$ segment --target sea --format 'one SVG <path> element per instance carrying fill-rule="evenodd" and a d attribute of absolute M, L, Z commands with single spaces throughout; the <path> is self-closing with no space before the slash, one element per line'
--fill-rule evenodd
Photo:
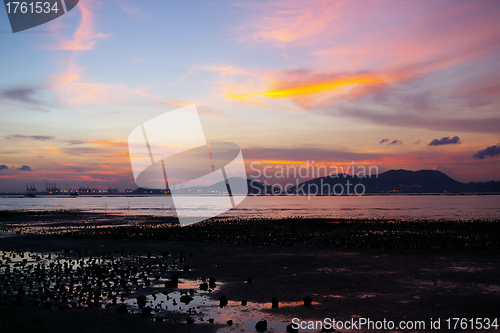
<path fill-rule="evenodd" d="M 346 218 L 432 219 L 466 220 L 471 219 L 500 220 L 500 195 L 441 195 L 374 195 L 352 196 L 247 196 L 239 205 L 220 215 L 220 217 L 249 219 L 254 218 L 285 218 L 292 217 L 315 218 Z M 106 196 L 83 196 L 74 197 L 53 195 L 49 196 L 39 195 L 34 198 L 4 195 L 0 197 L 0 210 L 50 211 L 59 210 L 78 210 L 88 212 L 133 215 L 177 216 L 171 197 L 163 195 L 129 196 L 112 195 Z M 212 200 L 206 196 L 186 195 L 184 199 L 191 203 L 190 211 L 193 216 L 207 216 L 217 209 L 217 196 Z"/>

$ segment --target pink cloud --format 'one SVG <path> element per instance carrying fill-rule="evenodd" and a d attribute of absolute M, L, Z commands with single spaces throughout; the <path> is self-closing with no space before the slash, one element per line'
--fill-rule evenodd
<path fill-rule="evenodd" d="M 62 75 L 57 75 L 50 78 L 48 88 L 56 90 L 58 94 L 60 104 L 89 104 L 105 102 L 118 102 L 128 100 L 133 97 L 144 97 L 162 101 L 162 97 L 149 93 L 143 88 L 129 88 L 122 84 L 92 82 L 84 77 L 84 70 L 75 64 L 71 59 L 66 70 Z"/>
<path fill-rule="evenodd" d="M 306 39 L 311 37 L 325 30 L 329 30 L 334 28 L 339 9 L 344 3 L 344 1 L 329 1 L 321 0 L 304 2 L 299 0 L 289 1 L 278 0 L 261 3 L 247 2 L 238 2 L 234 6 L 242 8 L 246 11 L 252 13 L 248 21 L 236 29 L 240 34 L 240 41 L 244 41 L 248 39 L 280 45 Z"/>

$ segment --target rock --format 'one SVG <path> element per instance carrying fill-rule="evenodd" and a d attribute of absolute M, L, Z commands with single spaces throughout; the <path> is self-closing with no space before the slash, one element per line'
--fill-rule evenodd
<path fill-rule="evenodd" d="M 142 295 L 139 295 L 137 298 L 137 304 L 139 308 L 140 309 L 144 308 L 144 307 L 147 303 L 146 296 Z"/>
<path fill-rule="evenodd" d="M 265 320 L 261 321 L 258 321 L 255 326 L 255 329 L 259 332 L 266 332 L 267 330 L 267 321 Z"/>
<path fill-rule="evenodd" d="M 208 319 L 208 322 L 212 324 L 214 323 L 214 319 L 213 318 L 209 318 L 211 319 Z"/>
<path fill-rule="evenodd" d="M 279 306 L 279 302 L 277 298 L 275 297 L 273 297 L 271 301 L 272 305 L 272 308 L 278 308 Z"/>
<path fill-rule="evenodd" d="M 201 283 L 200 286 L 200 290 L 205 291 L 209 290 L 208 289 L 208 285 L 205 281 L 204 283 Z"/>
<path fill-rule="evenodd" d="M 186 319 L 186 323 L 189 324 L 194 324 L 194 319 L 193 319 L 189 317 Z"/>
<path fill-rule="evenodd" d="M 233 320 L 229 320 L 225 323 L 228 323 L 226 324 L 230 326 L 231 325 L 233 325 Z"/>
<path fill-rule="evenodd" d="M 117 312 L 120 313 L 127 313 L 128 311 L 127 306 L 126 304 L 122 304 L 118 307 Z"/>
<path fill-rule="evenodd" d="M 170 280 L 167 280 L 165 283 L 165 287 L 168 288 L 177 288 L 178 286 L 178 275 L 177 273 L 173 273 L 171 276 Z"/>
<path fill-rule="evenodd" d="M 288 326 L 287 324 L 286 331 L 288 333 L 295 333 L 299 332 L 298 328 L 294 328 L 294 325 L 293 324 L 289 324 Z"/>
<path fill-rule="evenodd" d="M 312 304 L 312 298 L 310 296 L 306 296 L 304 299 L 304 305 L 307 306 L 311 306 Z"/>
<path fill-rule="evenodd" d="M 191 296 L 187 295 L 184 295 L 180 297 L 180 302 L 184 303 L 184 304 L 188 305 L 193 299 Z"/>
<path fill-rule="evenodd" d="M 241 303 L 242 306 L 246 306 L 247 305 L 247 301 L 246 300 L 242 300 Z"/>
<path fill-rule="evenodd" d="M 149 306 L 142 308 L 142 314 L 146 316 L 150 316 L 152 311 L 152 308 Z"/>
<path fill-rule="evenodd" d="M 253 282 L 252 278 L 247 278 L 246 281 L 247 284 L 251 284 Z"/>

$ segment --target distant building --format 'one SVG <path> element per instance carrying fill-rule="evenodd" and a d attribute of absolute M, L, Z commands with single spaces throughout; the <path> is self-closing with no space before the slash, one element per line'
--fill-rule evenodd
<path fill-rule="evenodd" d="M 117 188 L 115 187 L 116 188 L 111 188 L 111 187 L 106 191 L 108 195 L 109 194 L 118 194 L 119 192 Z"/>

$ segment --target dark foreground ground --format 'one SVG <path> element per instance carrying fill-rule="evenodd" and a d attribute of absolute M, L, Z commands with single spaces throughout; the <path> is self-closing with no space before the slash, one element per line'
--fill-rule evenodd
<path fill-rule="evenodd" d="M 35 252 L 79 252 L 90 255 L 121 253 L 158 253 L 167 251 L 171 253 L 193 253 L 186 261 L 192 269 L 182 276 L 188 280 L 210 275 L 225 283 L 213 293 L 212 298 L 218 300 L 220 296 L 227 296 L 228 300 L 267 303 L 274 297 L 285 303 L 300 302 L 298 306 L 267 308 L 262 311 L 262 318 L 269 316 L 290 322 L 294 318 L 321 320 L 326 317 L 346 320 L 357 316 L 377 320 L 422 320 L 429 322 L 431 318 L 500 318 L 500 259 L 498 222 L 368 221 L 323 220 L 237 221 L 214 221 L 183 228 L 172 226 L 170 222 L 162 219 L 137 218 L 133 227 L 109 227 L 120 223 L 121 218 L 70 214 L 68 216 L 2 217 L 5 234 L 18 232 L 22 234 L 0 238 L 0 250 L 29 250 Z M 189 325 L 183 322 L 186 318 L 172 314 L 177 323 L 153 322 L 148 318 L 137 314 L 120 314 L 113 310 L 99 309 L 57 311 L 27 305 L 20 307 L 4 304 L 0 309 L 0 332 L 165 332 L 256 331 L 238 326 L 237 319 L 230 328 L 204 323 Z M 66 218 L 68 229 L 47 235 L 22 235 L 26 231 L 48 231 L 42 228 L 32 228 L 33 224 L 42 225 Z M 311 296 L 315 305 L 308 307 L 301 304 L 305 296 Z M 254 283 L 244 283 L 250 277 Z"/>

